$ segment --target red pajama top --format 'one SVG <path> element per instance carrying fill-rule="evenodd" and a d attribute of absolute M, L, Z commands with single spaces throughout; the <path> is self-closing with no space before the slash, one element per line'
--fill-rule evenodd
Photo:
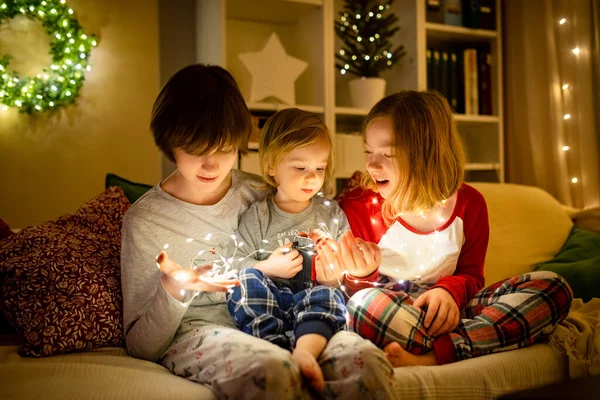
<path fill-rule="evenodd" d="M 432 288 L 439 287 L 446 289 L 453 297 L 461 310 L 484 285 L 483 269 L 489 238 L 489 226 L 487 208 L 484 198 L 477 190 L 464 183 L 458 190 L 454 211 L 448 221 L 436 230 L 423 233 L 416 230 L 399 218 L 389 227 L 384 223 L 381 211 L 382 197 L 376 192 L 359 188 L 348 193 L 340 202 L 340 206 L 346 214 L 353 234 L 367 241 L 377 243 L 382 251 L 382 261 L 379 269 L 369 276 L 361 279 L 346 277 L 346 285 L 351 292 L 372 286 L 372 282 L 379 282 L 381 287 L 408 280 L 418 283 L 433 284 Z"/>

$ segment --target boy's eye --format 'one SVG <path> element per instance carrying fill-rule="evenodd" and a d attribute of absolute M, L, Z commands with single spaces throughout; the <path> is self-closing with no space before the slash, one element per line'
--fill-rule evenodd
<path fill-rule="evenodd" d="M 303 171 L 306 169 L 303 167 L 294 167 L 295 170 L 299 171 Z"/>
<path fill-rule="evenodd" d="M 317 171 L 321 171 L 321 172 L 325 171 L 326 168 L 324 167 L 319 167 L 318 166 Z"/>
<path fill-rule="evenodd" d="M 392 155 L 390 155 L 384 154 L 384 157 L 388 158 L 392 158 Z"/>
<path fill-rule="evenodd" d="M 368 150 L 365 149 L 364 152 L 366 154 L 372 154 L 372 152 Z"/>

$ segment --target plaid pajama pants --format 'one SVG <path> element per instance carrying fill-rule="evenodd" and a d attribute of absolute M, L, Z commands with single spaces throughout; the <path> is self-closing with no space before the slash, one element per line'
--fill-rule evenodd
<path fill-rule="evenodd" d="M 540 336 L 549 334 L 557 323 L 566 317 L 570 308 L 573 293 L 566 281 L 555 273 L 539 271 L 521 275 L 496 283 L 478 292 L 465 308 L 461 312 L 461 319 L 457 327 L 449 335 L 457 355 L 457 361 L 487 354 L 519 348 L 533 344 Z M 361 290 L 349 299 L 347 306 L 349 315 L 348 326 L 361 336 L 382 347 L 393 341 L 397 342 L 406 350 L 417 355 L 424 354 L 432 350 L 435 338 L 428 335 L 424 323 L 426 313 L 412 305 L 414 300 L 432 286 L 422 286 L 407 281 L 402 288 L 395 287 L 391 290 L 377 288 Z"/>
<path fill-rule="evenodd" d="M 294 338 L 289 332 L 294 331 L 302 324 L 309 324 L 313 321 L 325 322 L 332 330 L 332 334 L 345 329 L 347 312 L 343 295 L 338 289 L 332 287 L 319 285 L 294 294 L 288 287 L 277 287 L 271 279 L 258 270 L 251 268 L 241 270 L 239 277 L 240 285 L 232 290 L 228 296 L 227 307 L 236 325 L 241 331 L 269 341 L 285 349 L 292 349 Z"/>

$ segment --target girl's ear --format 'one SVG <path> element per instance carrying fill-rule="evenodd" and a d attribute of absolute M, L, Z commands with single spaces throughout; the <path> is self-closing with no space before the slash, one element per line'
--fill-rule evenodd
<path fill-rule="evenodd" d="M 276 172 L 274 168 L 269 167 L 267 170 L 269 176 L 273 176 L 273 178 L 276 174 Z"/>

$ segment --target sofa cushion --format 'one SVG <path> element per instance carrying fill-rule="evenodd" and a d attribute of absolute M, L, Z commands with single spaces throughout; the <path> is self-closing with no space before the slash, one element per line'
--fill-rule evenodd
<path fill-rule="evenodd" d="M 573 224 L 567 213 L 557 200 L 541 189 L 535 187 L 511 184 L 485 183 L 469 183 L 481 192 L 487 202 L 490 227 L 490 239 L 486 259 L 484 273 L 487 286 L 500 280 L 532 271 L 535 265 L 551 259 L 558 253 L 568 236 Z"/>
<path fill-rule="evenodd" d="M 125 194 L 127 198 L 132 204 L 151 188 L 152 186 L 145 184 L 130 181 L 117 175 L 110 173 L 106 175 L 105 182 L 105 190 L 113 186 L 117 186 L 121 188 Z"/>
<path fill-rule="evenodd" d="M 534 270 L 541 270 L 552 271 L 562 276 L 569 284 L 573 291 L 574 297 L 583 299 L 584 303 L 595 297 L 600 298 L 600 234 L 574 227 L 565 243 L 557 254 L 553 259 L 537 265 Z"/>
<path fill-rule="evenodd" d="M 131 204 L 120 188 L 114 186 L 84 205 L 75 214 L 62 216 L 53 221 L 24 229 L 0 242 L 0 308 L 25 342 L 19 354 L 37 357 L 107 346 L 122 345 L 123 335 L 121 312 L 122 302 L 120 287 L 120 233 L 123 216 Z"/>

